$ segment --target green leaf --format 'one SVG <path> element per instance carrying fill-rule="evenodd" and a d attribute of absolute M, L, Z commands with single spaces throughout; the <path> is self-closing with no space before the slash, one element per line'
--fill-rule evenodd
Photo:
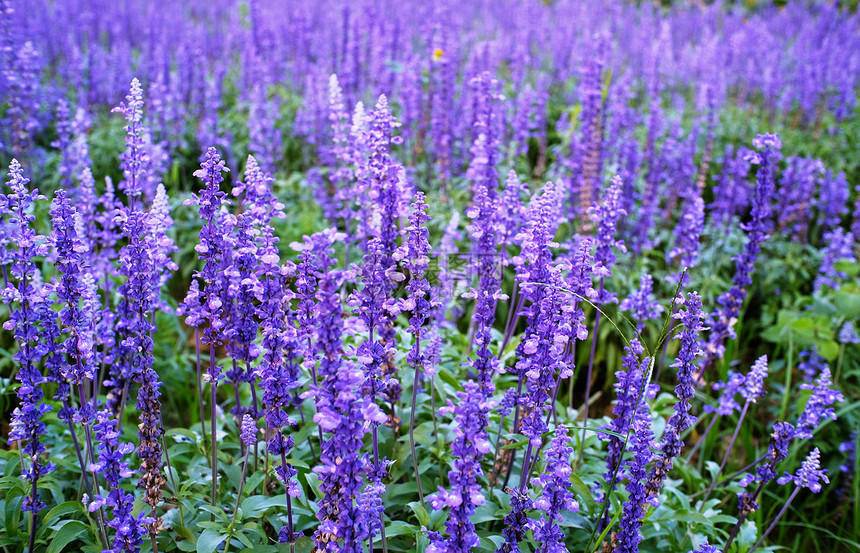
<path fill-rule="evenodd" d="M 52 508 L 45 516 L 42 523 L 42 527 L 49 527 L 57 519 L 75 513 L 79 513 L 83 514 L 85 511 L 83 504 L 79 501 L 69 501 L 60 504 Z"/>
<path fill-rule="evenodd" d="M 835 303 L 837 308 L 837 312 L 843 317 L 848 320 L 853 320 L 860 317 L 860 294 L 853 293 L 842 290 L 838 290 L 834 294 Z"/>
<path fill-rule="evenodd" d="M 213 553 L 218 546 L 228 537 L 211 528 L 206 528 L 197 539 L 197 553 Z"/>
<path fill-rule="evenodd" d="M 386 537 L 390 537 L 404 535 L 413 535 L 413 530 L 411 525 L 405 522 L 400 521 L 396 521 L 391 523 L 385 527 L 385 531 Z"/>
<path fill-rule="evenodd" d="M 414 501 L 407 504 L 412 510 L 421 526 L 429 527 L 430 518 L 424 506 L 418 501 Z"/>
<path fill-rule="evenodd" d="M 830 362 L 834 362 L 838 358 L 839 345 L 835 341 L 831 340 L 825 340 L 817 343 L 817 348 L 820 355 Z"/>
<path fill-rule="evenodd" d="M 51 539 L 47 551 L 49 553 L 59 553 L 65 550 L 65 547 L 80 536 L 88 531 L 88 527 L 83 522 L 75 520 L 69 520 L 64 523 L 54 535 Z"/>
<path fill-rule="evenodd" d="M 834 270 L 845 273 L 850 277 L 857 276 L 860 272 L 860 264 L 857 262 L 846 258 L 838 260 L 834 265 Z"/>
<path fill-rule="evenodd" d="M 452 375 L 445 369 L 441 369 L 437 371 L 437 375 L 441 380 L 449 385 L 457 391 L 462 391 L 463 389 L 462 384 Z"/>
<path fill-rule="evenodd" d="M 593 497 L 589 488 L 577 474 L 571 474 L 571 485 L 577 496 L 580 500 L 585 502 L 587 506 L 587 511 L 590 513 L 595 511 L 595 503 Z"/>

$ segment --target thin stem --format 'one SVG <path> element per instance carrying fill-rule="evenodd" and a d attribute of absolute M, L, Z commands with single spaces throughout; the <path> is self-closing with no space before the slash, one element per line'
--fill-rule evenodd
<path fill-rule="evenodd" d="M 723 551 L 729 551 L 729 547 L 733 542 L 747 516 L 746 512 L 741 512 L 736 523 L 731 532 Z M 751 498 L 752 503 L 756 500 L 763 489 L 766 482 L 762 480 Z"/>
<path fill-rule="evenodd" d="M 511 456 L 506 472 L 503 488 L 508 486 L 510 477 L 516 458 L 517 449 L 513 449 Z M 519 404 L 517 400 L 517 404 L 515 407 L 515 413 L 512 431 L 516 433 L 519 427 Z M 518 383 L 517 398 L 519 399 L 522 391 L 523 375 L 520 375 Z"/>
<path fill-rule="evenodd" d="M 759 539 L 747 553 L 751 553 L 757 549 L 783 516 L 798 493 L 801 488 L 796 487 L 777 515 L 776 517 Z"/>
<path fill-rule="evenodd" d="M 119 429 L 121 433 L 124 431 L 124 419 L 125 409 L 129 392 L 130 384 L 130 380 L 126 380 L 123 385 L 122 390 L 122 396 L 120 400 L 120 406 L 118 412 L 117 419 L 119 423 Z"/>
<path fill-rule="evenodd" d="M 518 299 L 518 281 L 515 280 L 509 304 L 508 312 L 506 320 L 503 342 L 499 350 L 499 356 L 502 355 L 510 336 L 510 330 L 514 322 L 515 314 L 519 312 L 518 309 L 515 313 L 514 308 Z"/>
<path fill-rule="evenodd" d="M 665 360 L 667 355 L 668 345 L 670 340 L 666 339 L 663 344 L 660 362 L 658 366 L 657 372 L 653 381 L 659 383 L 660 376 L 663 368 L 665 364 Z M 667 334 L 671 332 L 675 322 L 674 318 L 670 318 Z"/>
<path fill-rule="evenodd" d="M 517 306 L 513 316 L 512 320 L 508 321 L 503 341 L 498 354 L 499 358 L 500 358 L 512 336 L 519 318 L 519 314 L 524 306 L 525 300 L 525 296 L 521 296 L 517 302 Z M 513 306 L 513 299 L 511 304 Z"/>
<path fill-rule="evenodd" d="M 521 479 L 519 483 L 519 487 L 520 493 L 524 491 L 528 473 L 528 469 L 533 448 L 530 440 L 524 457 L 523 463 L 522 474 Z"/>
<path fill-rule="evenodd" d="M 210 384 L 211 420 L 211 435 L 212 439 L 211 456 L 212 484 L 212 491 L 211 502 L 214 507 L 216 504 L 217 482 L 217 450 L 215 437 L 216 435 L 216 420 L 215 416 L 217 383 L 213 380 Z"/>
<path fill-rule="evenodd" d="M 718 470 L 714 475 L 711 484 L 705 492 L 704 501 L 708 499 L 717 482 L 717 478 L 719 477 L 726 465 L 746 414 L 750 403 L 749 398 L 745 402 L 738 421 L 728 446 Z"/>
<path fill-rule="evenodd" d="M 575 367 L 576 347 L 577 341 L 574 336 L 568 344 L 565 354 L 565 359 L 568 365 Z M 575 378 L 573 374 L 569 378 L 569 387 L 568 391 L 569 395 L 568 402 L 568 408 L 572 410 L 573 408 L 573 400 L 574 384 Z M 574 299 L 573 312 L 576 313 L 579 308 L 579 299 Z"/>
<path fill-rule="evenodd" d="M 787 411 L 791 387 L 792 370 L 793 362 L 793 339 L 790 333 L 789 336 L 789 343 L 785 371 L 784 392 L 781 404 L 779 420 L 785 420 Z"/>
<path fill-rule="evenodd" d="M 438 429 L 436 416 L 437 412 L 435 398 L 435 374 L 430 380 L 431 413 L 434 432 L 433 435 L 436 440 L 436 444 L 437 450 L 441 450 L 442 448 L 439 441 L 440 437 Z M 439 472 L 440 484 L 444 473 L 443 469 L 441 456 L 437 456 L 439 463 Z"/>
<path fill-rule="evenodd" d="M 162 432 L 161 439 L 170 481 L 174 494 L 179 494 L 178 489 L 176 485 L 169 453 L 166 444 L 164 433 Z M 182 503 L 179 497 L 177 497 L 178 506 L 180 521 L 184 528 L 186 525 L 182 507 Z M 162 423 L 162 430 L 163 432 L 163 421 Z"/>
<path fill-rule="evenodd" d="M 35 538 L 37 526 L 35 515 L 36 515 L 35 509 L 30 511 L 29 532 L 29 547 L 28 549 L 29 553 L 34 553 Z M 31 491 L 32 504 L 35 505 L 35 499 L 37 492 L 37 480 L 34 476 L 32 479 L 32 493 Z"/>
<path fill-rule="evenodd" d="M 842 367 L 843 363 L 843 358 L 846 345 L 844 344 L 840 344 L 836 366 L 833 381 L 834 386 L 838 385 Z"/>
<path fill-rule="evenodd" d="M 195 338 L 196 360 L 198 399 L 198 406 L 201 428 L 203 445 L 205 449 L 206 434 L 205 419 L 204 415 L 202 375 L 200 351 L 200 345 L 199 328 L 195 327 Z"/>
<path fill-rule="evenodd" d="M 75 432 L 73 426 L 71 418 L 70 417 L 67 421 L 70 433 L 79 463 L 81 467 L 81 473 L 84 485 L 89 496 L 92 496 L 92 490 L 87 474 L 86 466 L 84 462 L 79 443 Z M 68 403 L 64 401 L 66 407 L 68 407 Z"/>
<path fill-rule="evenodd" d="M 600 304 L 597 304 L 597 310 L 595 315 L 595 319 L 588 366 L 585 387 L 585 393 L 583 411 L 584 418 L 583 429 L 579 449 L 577 455 L 576 465 L 579 466 L 582 459 L 586 434 L 586 429 L 588 421 L 588 411 L 592 374 L 601 316 Z M 604 287 L 604 279 L 601 278 L 598 294 L 598 298 L 602 296 Z"/>
<path fill-rule="evenodd" d="M 415 419 L 415 406 L 417 402 L 418 382 L 420 365 L 415 362 L 414 375 L 412 389 L 412 404 L 410 410 L 409 431 L 409 435 L 413 467 L 414 469 L 420 503 L 424 508 L 424 499 L 421 484 L 416 452 L 414 435 Z M 420 337 L 416 335 L 416 359 L 420 359 Z"/>
<path fill-rule="evenodd" d="M 757 465 L 767 457 L 767 455 L 763 455 L 756 460 L 751 463 L 728 476 L 725 477 L 717 483 L 715 487 L 721 486 L 737 477 L 738 476 L 746 472 Z M 705 489 L 687 496 L 691 499 L 703 494 L 705 491 Z"/>
<path fill-rule="evenodd" d="M 709 423 L 704 432 L 697 441 L 693 448 L 692 448 L 684 460 L 689 463 L 694 455 L 698 449 L 704 442 L 707 436 L 717 421 L 719 420 L 720 416 L 719 414 L 715 413 Z"/>
<path fill-rule="evenodd" d="M 230 523 L 228 527 L 228 535 L 225 542 L 224 553 L 228 553 L 230 542 L 231 542 L 233 529 L 235 525 L 236 518 L 242 497 L 249 457 L 250 450 L 246 448 L 243 463 L 242 472 L 237 493 L 236 501 Z"/>

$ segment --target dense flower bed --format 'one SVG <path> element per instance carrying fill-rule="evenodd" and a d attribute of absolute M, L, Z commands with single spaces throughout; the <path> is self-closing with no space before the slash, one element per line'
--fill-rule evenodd
<path fill-rule="evenodd" d="M 8 169 L 0 205 L 0 262 L 3 284 L 0 430 L 8 447 L 0 452 L 0 549 L 7 551 L 427 551 L 747 552 L 782 545 L 798 550 L 860 550 L 857 438 L 860 205 L 857 92 L 860 75 L 860 17 L 836 2 L 813 6 L 652 5 L 629 2 L 538 1 L 285 3 L 265 0 L 200 2 L 0 1 L 0 159 Z"/>

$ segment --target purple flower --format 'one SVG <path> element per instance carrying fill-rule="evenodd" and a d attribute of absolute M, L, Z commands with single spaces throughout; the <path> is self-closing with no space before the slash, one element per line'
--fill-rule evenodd
<path fill-rule="evenodd" d="M 848 475 L 853 475 L 855 468 L 856 455 L 857 437 L 857 431 L 853 430 L 849 436 L 849 439 L 845 442 L 840 443 L 839 448 L 839 452 L 847 453 L 848 457 L 845 463 L 840 466 L 840 471 Z"/>
<path fill-rule="evenodd" d="M 535 507 L 528 493 L 518 488 L 504 490 L 511 495 L 511 510 L 505 517 L 502 533 L 505 539 L 504 545 L 496 549 L 496 553 L 520 553 L 519 543 L 526 531 L 532 524 L 531 520 L 526 513 Z M 445 549 L 438 549 L 439 553 L 445 552 Z"/>
<path fill-rule="evenodd" d="M 793 482 L 799 488 L 807 488 L 814 493 L 818 493 L 822 487 L 819 481 L 820 479 L 829 484 L 829 480 L 825 474 L 826 469 L 820 469 L 820 452 L 817 447 L 812 450 L 794 476 L 786 472 L 785 475 L 777 479 L 778 483 L 783 485 L 789 482 Z"/>
<path fill-rule="evenodd" d="M 824 251 L 822 262 L 819 270 L 819 274 L 814 281 L 814 289 L 819 292 L 824 286 L 828 286 L 837 291 L 840 287 L 840 281 L 848 277 L 847 273 L 840 271 L 836 268 L 836 263 L 843 259 L 854 261 L 855 259 L 853 251 L 854 239 L 852 235 L 844 231 L 840 226 L 834 230 L 825 234 L 824 237 L 828 244 Z"/>
<path fill-rule="evenodd" d="M 611 275 L 612 268 L 616 260 L 613 248 L 626 252 L 626 248 L 623 241 L 615 238 L 617 221 L 627 213 L 621 206 L 622 181 L 620 177 L 616 176 L 611 181 L 610 185 L 605 191 L 599 203 L 595 202 L 588 211 L 592 220 L 597 226 L 596 247 L 594 273 L 601 277 L 601 281 Z M 602 304 L 616 301 L 614 294 L 602 289 L 597 299 L 597 304 Z"/>
<path fill-rule="evenodd" d="M 699 247 L 699 242 L 704 226 L 705 213 L 704 208 L 704 202 L 699 194 L 695 194 L 686 199 L 681 217 L 675 229 L 675 244 L 672 250 L 667 254 L 667 263 L 677 259 L 681 268 L 693 267 L 696 263 Z"/>
<path fill-rule="evenodd" d="M 526 317 L 527 326 L 517 350 L 516 370 L 526 384 L 527 392 L 523 400 L 526 407 L 519 431 L 531 441 L 526 455 L 527 461 L 532 449 L 540 446 L 542 434 L 548 430 L 543 414 L 556 386 L 556 377 L 565 378 L 570 376 L 571 370 L 566 363 L 565 351 L 570 332 L 562 327 L 561 308 L 566 299 L 561 291 L 564 281 L 561 274 L 561 266 L 554 263 L 552 248 L 557 247 L 554 237 L 559 218 L 556 212 L 559 205 L 558 188 L 552 183 L 547 183 L 541 194 L 533 197 L 528 214 L 528 220 L 519 236 L 522 244 L 521 253 L 514 261 L 518 264 L 517 277 L 521 284 L 522 298 L 530 302 L 523 311 Z"/>
<path fill-rule="evenodd" d="M 288 497 L 297 496 L 299 490 L 292 478 L 297 471 L 285 460 L 294 443 L 293 437 L 284 435 L 283 428 L 294 424 L 285 411 L 291 404 L 299 405 L 294 390 L 299 386 L 298 341 L 294 324 L 295 314 L 289 307 L 294 295 L 286 286 L 288 278 L 293 275 L 293 265 L 281 266 L 277 245 L 278 240 L 270 223 L 272 218 L 283 216 L 282 206 L 270 191 L 271 179 L 268 174 L 260 171 L 253 157 L 249 155 L 244 186 L 245 194 L 246 214 L 262 226 L 255 240 L 257 263 L 255 268 L 257 285 L 253 289 L 254 297 L 258 302 L 255 313 L 259 319 L 262 332 L 260 361 L 254 374 L 259 377 L 267 432 L 267 449 L 270 454 L 281 459 L 281 465 L 275 469 L 276 476 L 284 485 Z M 292 521 L 290 520 L 285 531 L 289 535 Z M 313 354 L 308 352 L 307 356 L 313 364 Z M 284 536 L 286 541 L 292 541 L 292 535 Z"/>
<path fill-rule="evenodd" d="M 3 291 L 4 299 L 10 306 L 9 320 L 2 326 L 7 330 L 12 330 L 19 350 L 12 356 L 18 367 L 15 377 L 20 383 L 16 393 L 20 404 L 12 411 L 10 426 L 9 441 L 18 441 L 18 447 L 30 460 L 29 466 L 21 466 L 23 478 L 30 482 L 32 492 L 23 500 L 21 509 L 35 514 L 46 506 L 40 499 L 36 484 L 38 479 L 54 469 L 54 464 L 41 460 L 46 447 L 41 442 L 41 436 L 46 433 L 46 427 L 41 417 L 52 409 L 43 402 L 44 393 L 40 386 L 47 381 L 38 365 L 40 360 L 47 352 L 40 335 L 40 305 L 45 301 L 44 290 L 38 284 L 41 279 L 33 258 L 48 253 L 44 237 L 36 234 L 30 224 L 36 219 L 32 214 L 32 207 L 36 200 L 46 199 L 35 190 L 30 191 L 26 188 L 29 180 L 23 176 L 23 171 L 17 160 L 13 159 L 10 165 L 8 185 L 10 192 L 0 196 L 0 209 L 9 233 L 10 242 L 18 246 L 11 254 L 11 276 L 17 280 L 16 285 L 10 280 Z"/>
<path fill-rule="evenodd" d="M 249 154 L 255 156 L 263 168 L 268 171 L 275 171 L 277 161 L 281 158 L 281 144 L 282 140 L 281 131 L 276 125 L 279 109 L 278 102 L 274 98 L 268 98 L 267 88 L 264 82 L 255 82 L 252 87 L 249 96 L 250 107 L 247 125 L 249 136 Z"/>
<path fill-rule="evenodd" d="M 21 160 L 32 155 L 30 152 L 35 134 L 39 127 L 37 116 L 41 106 L 39 95 L 40 91 L 40 76 L 39 55 L 32 42 L 28 40 L 19 48 L 15 48 L 16 45 L 9 45 L 9 69 L 4 71 L 3 79 L 8 86 L 5 97 L 8 101 L 8 106 L 5 112 L 6 122 L 11 132 L 11 147 L 7 150 L 13 158 Z"/>
<path fill-rule="evenodd" d="M 656 498 L 649 498 L 649 493 L 647 485 L 648 465 L 652 459 L 653 435 L 651 428 L 652 421 L 648 409 L 647 402 L 641 401 L 638 405 L 630 428 L 628 448 L 633 454 L 632 458 L 626 462 L 626 471 L 625 475 L 628 482 L 625 488 L 628 492 L 628 496 L 622 507 L 622 511 L 617 537 L 619 545 L 618 551 L 622 553 L 638 553 L 640 544 L 642 539 L 641 528 L 646 505 L 656 503 Z"/>
<path fill-rule="evenodd" d="M 255 420 L 247 413 L 245 413 L 242 419 L 240 433 L 240 439 L 246 448 L 251 448 L 256 442 L 257 429 Z"/>
<path fill-rule="evenodd" d="M 653 277 L 649 274 L 645 274 L 640 277 L 640 287 L 621 302 L 619 308 L 623 311 L 632 312 L 632 317 L 636 324 L 637 331 L 641 333 L 644 329 L 645 325 L 645 321 L 657 318 L 663 312 L 663 308 L 653 297 Z"/>
<path fill-rule="evenodd" d="M 847 345 L 860 343 L 860 338 L 857 336 L 853 322 L 845 322 L 840 329 L 838 335 L 838 341 L 842 344 Z"/>
<path fill-rule="evenodd" d="M 674 412 L 668 420 L 660 446 L 660 453 L 648 482 L 649 493 L 656 495 L 669 471 L 672 467 L 673 458 L 679 455 L 683 447 L 682 433 L 693 425 L 697 419 L 689 413 L 691 406 L 690 401 L 695 395 L 693 375 L 695 371 L 697 357 L 702 355 L 698 333 L 705 329 L 701 321 L 705 316 L 702 310 L 701 297 L 695 292 L 690 292 L 685 300 L 681 294 L 678 301 L 685 309 L 675 314 L 674 318 L 680 320 L 684 328 L 674 337 L 681 342 L 677 356 L 672 366 L 677 369 L 677 385 L 674 390 L 678 400 L 674 407 Z"/>
<path fill-rule="evenodd" d="M 824 367 L 818 377 L 813 384 L 804 383 L 800 385 L 800 389 L 812 390 L 812 394 L 807 401 L 806 405 L 798 420 L 795 437 L 812 439 L 812 432 L 814 432 L 825 418 L 836 420 L 836 415 L 832 404 L 844 401 L 844 395 L 839 391 L 832 388 L 831 375 L 829 367 Z"/>
<path fill-rule="evenodd" d="M 797 368 L 802 372 L 804 381 L 811 384 L 815 378 L 824 368 L 828 367 L 827 361 L 817 352 L 816 348 L 813 347 L 809 350 L 800 351 L 799 357 L 801 360 Z"/>
<path fill-rule="evenodd" d="M 229 340 L 226 346 L 227 353 L 232 359 L 233 369 L 227 371 L 227 375 L 233 383 L 237 399 L 233 414 L 239 417 L 247 411 L 257 418 L 256 380 L 251 365 L 259 355 L 259 348 L 256 343 L 259 325 L 255 317 L 257 311 L 253 301 L 258 296 L 261 285 L 259 278 L 260 264 L 256 240 L 260 232 L 257 213 L 266 208 L 245 206 L 244 202 L 256 199 L 252 194 L 251 198 L 246 194 L 243 199 L 243 212 L 230 222 L 235 229 L 234 244 L 234 252 L 230 264 L 223 272 L 228 281 L 226 296 L 232 304 L 229 312 L 231 316 L 225 328 L 224 337 Z M 243 407 L 238 400 L 238 390 L 242 382 L 250 383 L 254 407 Z M 256 177 L 260 175 L 246 175 L 246 180 Z"/>
<path fill-rule="evenodd" d="M 89 470 L 103 475 L 107 484 L 107 495 L 95 495 L 90 502 L 86 496 L 84 501 L 89 511 L 93 512 L 105 506 L 111 508 L 112 517 L 106 521 L 107 526 L 115 529 L 112 552 L 117 553 L 138 552 L 142 543 L 146 525 L 155 523 L 154 518 L 146 517 L 143 511 L 137 516 L 132 515 L 134 496 L 125 492 L 120 486 L 122 479 L 129 478 L 132 474 L 127 462 L 123 460 L 124 456 L 134 451 L 133 444 L 119 442 L 120 434 L 117 421 L 111 417 L 109 410 L 103 409 L 97 413 L 97 421 L 93 427 L 100 452 L 97 463 L 90 466 Z"/>
<path fill-rule="evenodd" d="M 185 201 L 185 205 L 198 205 L 199 214 L 204 223 L 200 233 L 200 242 L 194 247 L 204 264 L 203 270 L 195 271 L 191 287 L 178 313 L 187 315 L 186 322 L 189 326 L 198 327 L 205 321 L 209 321 L 200 342 L 210 345 L 212 352 L 222 343 L 225 323 L 224 318 L 224 301 L 228 285 L 224 272 L 232 255 L 232 237 L 224 230 L 224 216 L 220 208 L 230 201 L 224 199 L 225 193 L 220 191 L 220 185 L 223 180 L 222 172 L 229 171 L 215 148 L 209 148 L 200 170 L 195 172 L 196 177 L 203 179 L 205 186 L 199 195 L 193 194 L 191 198 Z M 222 377 L 219 367 L 212 358 L 206 379 L 216 385 Z"/>
<path fill-rule="evenodd" d="M 580 101 L 582 106 L 580 134 L 570 147 L 572 154 L 571 164 L 573 171 L 571 191 L 571 210 L 568 215 L 572 220 L 591 206 L 600 189 L 603 160 L 604 134 L 604 119 L 602 103 L 602 78 L 604 50 L 609 46 L 605 36 L 596 35 L 592 47 L 596 50 L 584 65 L 584 69 L 579 88 Z"/>
<path fill-rule="evenodd" d="M 749 159 L 760 167 L 757 173 L 755 197 L 751 213 L 752 220 L 740 227 L 747 232 L 748 239 L 743 252 L 736 257 L 736 271 L 731 288 L 716 300 L 721 306 L 719 310 L 711 314 L 709 338 L 704 348 L 705 354 L 700 370 L 700 375 L 725 353 L 725 340 L 735 338 L 734 326 L 737 321 L 747 293 L 747 287 L 752 284 L 751 276 L 763 241 L 767 238 L 766 230 L 771 211 L 770 204 L 774 188 L 774 166 L 780 155 L 781 143 L 777 134 L 760 134 L 753 142 L 754 147 L 763 148 L 762 153 L 750 152 Z"/>
<path fill-rule="evenodd" d="M 570 478 L 572 474 L 572 470 L 569 458 L 573 451 L 569 444 L 569 439 L 566 427 L 562 425 L 557 428 L 546 456 L 546 471 L 538 477 L 532 480 L 532 485 L 540 485 L 542 489 L 541 495 L 534 501 L 534 507 L 545 512 L 535 524 L 534 535 L 536 540 L 540 545 L 540 550 L 549 553 L 559 553 L 567 551 L 564 542 L 564 534 L 556 522 L 563 520 L 562 511 L 578 512 L 579 506 L 570 490 Z"/>
<path fill-rule="evenodd" d="M 633 339 L 625 350 L 625 354 L 622 360 L 622 366 L 624 370 L 616 372 L 616 381 L 614 385 L 616 391 L 617 401 L 613 409 L 614 417 L 605 428 L 613 434 L 605 434 L 598 432 L 600 439 L 608 441 L 608 452 L 606 460 L 606 472 L 602 475 L 607 483 L 612 483 L 622 459 L 625 446 L 625 439 L 619 436 L 626 436 L 631 430 L 639 405 L 644 403 L 644 397 L 653 397 L 656 389 L 644 382 L 650 362 L 650 358 L 640 358 L 645 350 L 638 340 Z M 614 487 L 610 487 L 601 496 L 602 502 L 614 491 Z"/>
<path fill-rule="evenodd" d="M 432 296 L 431 286 L 424 275 L 429 269 L 431 247 L 428 240 L 429 234 L 426 223 L 430 218 L 426 213 L 427 206 L 424 202 L 424 193 L 416 192 L 413 200 L 409 226 L 404 229 L 407 237 L 405 250 L 402 254 L 405 260 L 403 265 L 409 272 L 410 277 L 406 288 L 408 296 L 400 301 L 399 310 L 411 312 L 409 331 L 413 336 L 413 344 L 407 356 L 407 362 L 424 370 L 428 370 L 428 359 L 426 351 L 422 355 L 421 348 L 421 341 L 428 331 L 424 326 L 439 304 Z"/>
<path fill-rule="evenodd" d="M 748 402 L 757 403 L 757 399 L 764 395 L 763 384 L 768 372 L 767 356 L 763 355 L 756 360 L 745 378 L 745 386 L 740 390 L 742 395 Z"/>
<path fill-rule="evenodd" d="M 723 553 L 720 549 L 714 546 L 710 545 L 706 541 L 700 545 L 697 549 L 693 551 L 689 551 L 688 553 Z"/>
<path fill-rule="evenodd" d="M 745 487 L 756 480 L 760 482 L 758 490 L 752 494 L 745 492 L 739 493 L 739 511 L 744 515 L 756 510 L 760 507 L 757 502 L 758 495 L 765 484 L 777 477 L 776 466 L 787 457 L 790 442 L 795 436 L 795 427 L 786 422 L 776 421 L 773 426 L 773 430 L 764 463 L 756 467 L 755 475 L 747 474 L 740 481 L 740 485 Z"/>
<path fill-rule="evenodd" d="M 805 242 L 809 229 L 809 222 L 812 212 L 813 196 L 824 171 L 822 160 L 796 157 L 792 156 L 786 159 L 787 165 L 780 181 L 780 192 L 777 197 L 778 203 L 777 213 L 780 227 L 789 230 L 794 240 Z"/>
<path fill-rule="evenodd" d="M 488 415 L 495 403 L 487 399 L 476 381 L 470 380 L 464 384 L 464 391 L 457 393 L 458 400 L 456 405 L 450 402 L 447 407 L 440 408 L 440 414 L 454 413 L 456 426 L 454 430 L 455 438 L 452 444 L 452 451 L 455 458 L 453 469 L 448 472 L 450 492 L 440 487 L 438 492 L 427 497 L 434 509 L 439 510 L 447 506 L 450 510 L 446 528 L 448 535 L 444 540 L 449 552 L 466 553 L 481 542 L 470 519 L 475 512 L 476 508 L 485 502 L 479 479 L 483 474 L 480 459 L 492 450 L 487 435 Z"/>
<path fill-rule="evenodd" d="M 841 172 L 834 176 L 833 172 L 829 170 L 826 175 L 821 181 L 821 186 L 818 204 L 818 211 L 823 216 L 821 223 L 824 229 L 831 231 L 838 227 L 841 221 L 842 216 L 848 213 L 848 202 L 850 194 L 850 187 L 846 179 L 845 173 Z"/>
<path fill-rule="evenodd" d="M 711 388 L 715 390 L 723 390 L 718 400 L 718 407 L 715 408 L 710 405 L 705 405 L 704 410 L 708 413 L 716 413 L 722 416 L 726 416 L 730 415 L 741 408 L 740 404 L 735 400 L 735 396 L 740 392 L 745 382 L 745 377 L 741 374 L 730 371 L 726 382 L 721 382 L 715 383 Z"/>
<path fill-rule="evenodd" d="M 343 94 L 336 75 L 331 75 L 329 82 L 329 119 L 332 129 L 332 144 L 329 156 L 332 165 L 329 179 L 334 189 L 333 197 L 329 200 L 327 191 L 320 188 L 317 195 L 325 213 L 330 220 L 340 217 L 344 219 L 345 228 L 349 231 L 352 227 L 352 219 L 354 215 L 353 206 L 356 200 L 354 196 L 355 192 L 352 187 L 355 177 L 352 167 L 355 162 L 355 152 L 350 140 L 351 122 L 344 103 Z"/>
<path fill-rule="evenodd" d="M 734 216 L 738 215 L 740 211 L 748 205 L 750 192 L 746 179 L 750 166 L 748 148 L 740 147 L 736 153 L 732 145 L 727 145 L 724 156 L 721 161 L 723 165 L 722 173 L 717 177 L 714 186 L 714 202 L 707 207 L 711 210 L 711 216 L 722 228 L 727 228 Z"/>
<path fill-rule="evenodd" d="M 94 356 L 94 329 L 93 324 L 95 313 L 89 311 L 97 301 L 92 280 L 84 278 L 88 270 L 85 263 L 85 254 L 88 250 L 82 241 L 80 234 L 81 220 L 65 190 L 61 189 L 56 192 L 51 211 L 53 231 L 51 241 L 56 252 L 55 264 L 61 275 L 56 297 L 65 305 L 60 312 L 60 323 L 70 335 L 63 344 L 64 353 L 73 361 L 63 375 L 65 379 L 71 380 L 73 385 L 92 380 L 95 373 Z"/>
<path fill-rule="evenodd" d="M 498 91 L 499 83 L 486 71 L 468 81 L 472 100 L 471 108 L 473 117 L 471 132 L 470 161 L 466 176 L 472 185 L 473 196 L 478 194 L 478 188 L 487 192 L 490 201 L 495 201 L 499 178 L 497 167 L 499 152 L 499 136 L 498 138 L 495 104 L 501 97 Z"/>
<path fill-rule="evenodd" d="M 149 157 L 145 147 L 144 135 L 146 131 L 142 124 L 143 92 L 138 78 L 134 78 L 125 102 L 116 107 L 111 111 L 122 113 L 127 123 L 124 129 L 126 133 L 126 150 L 120 156 L 124 179 L 118 187 L 125 192 L 132 202 L 143 193 L 144 182 L 147 177 L 146 170 L 149 163 Z"/>

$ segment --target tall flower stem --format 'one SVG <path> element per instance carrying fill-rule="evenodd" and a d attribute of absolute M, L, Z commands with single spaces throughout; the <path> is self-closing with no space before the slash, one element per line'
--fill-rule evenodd
<path fill-rule="evenodd" d="M 724 548 L 723 551 L 729 551 L 730 547 L 737 535 L 742 525 L 746 518 L 746 512 L 741 512 L 736 523 L 731 532 Z M 763 489 L 767 481 L 762 480 L 752 496 L 752 501 L 755 501 Z"/>
<path fill-rule="evenodd" d="M 217 483 L 217 474 L 216 419 L 216 401 L 217 381 L 213 379 L 210 383 L 210 422 L 211 450 L 212 492 L 211 501 L 213 506 L 216 506 Z M 210 374 L 215 374 L 214 368 L 215 360 L 215 352 L 214 343 L 210 347 Z"/>
<path fill-rule="evenodd" d="M 714 475 L 711 483 L 707 489 L 704 496 L 703 501 L 707 501 L 716 484 L 718 479 L 726 465 L 730 455 L 749 406 L 750 402 L 748 399 L 744 404 L 739 419 L 728 446 L 717 472 Z"/>
<path fill-rule="evenodd" d="M 503 486 L 503 488 L 508 486 L 509 481 L 512 470 L 515 463 L 517 450 L 514 448 L 507 469 Z M 512 432 L 517 432 L 519 425 L 519 403 L 515 408 L 515 413 Z M 521 374 L 518 381 L 517 396 L 519 398 L 522 392 L 523 377 Z M 504 419 L 503 417 L 500 425 L 503 423 Z"/>
<path fill-rule="evenodd" d="M 699 438 L 696 443 L 687 455 L 685 460 L 689 463 L 693 456 L 697 451 L 703 444 L 706 438 L 713 427 L 720 417 L 718 414 L 714 414 L 705 430 Z"/>
<path fill-rule="evenodd" d="M 776 517 L 768 527 L 761 537 L 747 553 L 752 553 L 758 548 L 780 520 L 787 510 L 801 488 L 800 487 L 796 487 L 779 512 Z"/>
<path fill-rule="evenodd" d="M 788 409 L 788 405 L 791 387 L 791 383 L 793 362 L 793 341 L 792 334 L 789 332 L 789 341 L 786 364 L 785 367 L 785 373 L 784 392 L 781 404 L 780 411 L 779 420 L 785 420 L 786 414 Z"/>
<path fill-rule="evenodd" d="M 601 317 L 601 304 L 598 303 L 596 312 L 590 352 L 585 385 L 585 392 L 583 408 L 583 428 L 577 456 L 576 464 L 578 467 L 582 460 L 587 429 L 589 401 L 590 398 L 592 374 Z M 604 288 L 604 278 L 601 278 L 598 295 L 598 297 L 602 297 Z"/>
<path fill-rule="evenodd" d="M 228 552 L 232 537 L 232 533 L 235 525 L 236 518 L 243 493 L 250 451 L 247 447 L 244 456 L 242 469 L 233 515 L 232 513 L 231 521 L 228 527 L 228 535 L 225 542 L 224 553 Z"/>
<path fill-rule="evenodd" d="M 206 432 L 204 410 L 203 390 L 202 379 L 202 373 L 200 351 L 200 345 L 199 328 L 195 326 L 195 339 L 196 361 L 197 378 L 198 402 L 198 408 L 200 420 L 203 446 L 205 453 Z"/>
<path fill-rule="evenodd" d="M 424 508 L 424 498 L 421 484 L 415 445 L 414 435 L 415 419 L 415 406 L 417 402 L 419 371 L 420 366 L 416 363 L 414 374 L 412 389 L 412 404 L 410 410 L 409 435 L 412 459 L 413 467 L 415 474 L 418 494 L 420 503 Z M 420 341 L 417 346 L 420 359 Z"/>

